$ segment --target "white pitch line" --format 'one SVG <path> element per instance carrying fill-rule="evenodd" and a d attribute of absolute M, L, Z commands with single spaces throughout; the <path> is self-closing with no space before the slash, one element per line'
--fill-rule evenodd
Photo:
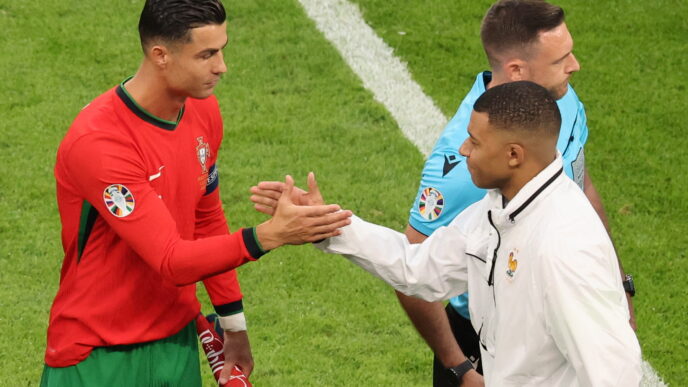
<path fill-rule="evenodd" d="M 317 27 L 340 52 L 346 62 L 362 80 L 365 87 L 373 93 L 375 99 L 386 107 L 398 124 L 404 135 L 412 141 L 424 155 L 428 156 L 441 131 L 447 123 L 447 119 L 435 104 L 412 78 L 405 64 L 395 57 L 392 50 L 363 19 L 358 8 L 345 0 L 299 0 L 309 17 L 315 21 Z"/>
<path fill-rule="evenodd" d="M 375 99 L 384 105 L 396 121 L 404 135 L 426 156 L 431 152 L 435 142 L 448 120 L 430 98 L 412 78 L 405 64 L 395 57 L 393 51 L 364 20 L 358 7 L 346 0 L 299 0 L 309 17 L 315 22 L 317 27 L 339 52 L 345 61 L 361 79 L 365 87 L 373 93 Z M 642 361 L 643 374 L 642 387 L 666 387 L 665 383 L 647 361 Z"/>

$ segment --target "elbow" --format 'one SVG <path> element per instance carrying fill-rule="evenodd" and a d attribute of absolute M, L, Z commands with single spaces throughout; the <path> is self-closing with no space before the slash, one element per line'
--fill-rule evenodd
<path fill-rule="evenodd" d="M 191 275 L 191 270 L 176 269 L 168 265 L 164 265 L 160 268 L 159 272 L 166 282 L 173 284 L 174 286 L 181 287 L 193 284 L 204 279 L 205 278 L 197 278 Z"/>
<path fill-rule="evenodd" d="M 157 269 L 158 272 L 165 281 L 179 287 L 190 285 L 202 280 L 209 275 L 203 275 L 201 268 L 191 254 L 193 250 L 188 248 L 186 241 L 181 240 L 170 246 L 164 253 L 159 262 Z"/>
<path fill-rule="evenodd" d="M 421 299 L 428 302 L 434 302 L 443 301 L 449 298 L 448 293 L 448 289 L 446 289 L 441 281 L 436 281 L 433 279 L 427 279 L 425 280 L 416 278 L 407 277 L 402 281 L 392 284 L 393 287 L 400 292 L 408 296 Z"/>

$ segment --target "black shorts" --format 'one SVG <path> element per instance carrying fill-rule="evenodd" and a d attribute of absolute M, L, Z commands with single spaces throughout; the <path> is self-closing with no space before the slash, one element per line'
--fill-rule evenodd
<path fill-rule="evenodd" d="M 462 351 L 469 360 L 477 367 L 477 371 L 482 375 L 482 365 L 480 362 L 480 351 L 479 338 L 469 320 L 462 317 L 449 303 L 445 308 L 453 334 Z M 455 387 L 446 376 L 445 367 L 435 355 L 433 365 L 433 387 Z"/>

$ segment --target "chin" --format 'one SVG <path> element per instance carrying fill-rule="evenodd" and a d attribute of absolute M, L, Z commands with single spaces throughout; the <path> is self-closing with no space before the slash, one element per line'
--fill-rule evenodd
<path fill-rule="evenodd" d="M 205 99 L 209 97 L 214 94 L 214 89 L 208 89 L 210 90 L 201 91 L 191 94 L 191 97 L 195 99 Z"/>
<path fill-rule="evenodd" d="M 567 83 L 562 86 L 555 89 L 550 90 L 550 92 L 554 97 L 556 100 L 560 99 L 564 97 L 568 91 L 568 83 Z"/>

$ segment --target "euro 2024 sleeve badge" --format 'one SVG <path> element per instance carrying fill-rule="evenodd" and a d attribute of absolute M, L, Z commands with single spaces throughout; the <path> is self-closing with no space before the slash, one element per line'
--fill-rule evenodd
<path fill-rule="evenodd" d="M 444 205 L 444 199 L 442 193 L 438 190 L 432 187 L 428 187 L 423 190 L 419 199 L 418 208 L 420 215 L 425 219 L 431 221 L 437 219 L 441 215 Z"/>
<path fill-rule="evenodd" d="M 119 184 L 113 184 L 104 189 L 103 195 L 104 202 L 110 213 L 119 218 L 125 217 L 131 214 L 135 207 L 135 201 L 132 193 L 126 186 Z"/>

